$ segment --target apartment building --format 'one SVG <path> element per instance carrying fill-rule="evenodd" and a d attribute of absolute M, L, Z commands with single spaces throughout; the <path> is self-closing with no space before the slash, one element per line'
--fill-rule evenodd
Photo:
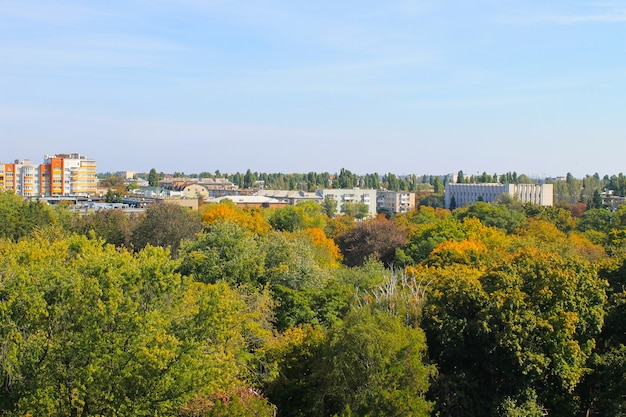
<path fill-rule="evenodd" d="M 365 189 L 353 188 L 351 189 L 319 189 L 316 193 L 324 199 L 329 198 L 337 201 L 337 207 L 340 212 L 342 211 L 342 206 L 346 203 L 363 203 L 367 205 L 368 209 L 368 216 L 376 216 L 376 197 L 377 191 L 373 189 Z"/>
<path fill-rule="evenodd" d="M 377 207 L 377 211 L 384 211 L 390 213 L 405 213 L 414 210 L 416 207 L 416 194 L 411 192 L 401 191 L 378 191 L 376 203 Z"/>
<path fill-rule="evenodd" d="M 0 190 L 13 192 L 24 197 L 75 196 L 92 195 L 96 193 L 97 180 L 96 175 L 96 163 L 94 159 L 84 157 L 76 153 L 68 154 L 45 155 L 43 164 L 33 164 L 28 160 L 16 160 L 12 163 L 0 163 Z"/>
<path fill-rule="evenodd" d="M 492 202 L 496 200 L 501 194 L 507 194 L 523 203 L 531 203 L 546 206 L 553 206 L 553 184 L 511 184 L 489 183 L 481 183 L 479 184 L 447 184 L 445 187 L 445 207 L 448 209 L 472 204 L 479 201 Z"/>

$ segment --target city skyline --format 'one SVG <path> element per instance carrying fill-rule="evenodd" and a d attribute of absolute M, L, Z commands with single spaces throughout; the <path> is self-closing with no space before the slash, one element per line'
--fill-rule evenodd
<path fill-rule="evenodd" d="M 626 1 L 592 2 L 540 1 L 477 2 L 391 1 L 284 3 L 273 1 L 205 1 L 187 0 L 84 2 L 69 0 L 52 3 L 36 0 L 0 1 L 0 161 L 7 163 L 19 158 L 38 162 L 43 155 L 56 152 L 78 152 L 98 160 L 98 172 L 126 170 L 198 173 L 203 172 L 337 172 L 343 167 L 356 173 L 445 174 L 462 170 L 468 175 L 513 172 L 535 177 L 594 174 L 609 175 L 625 171 L 620 157 L 626 150 L 626 42 Z"/>

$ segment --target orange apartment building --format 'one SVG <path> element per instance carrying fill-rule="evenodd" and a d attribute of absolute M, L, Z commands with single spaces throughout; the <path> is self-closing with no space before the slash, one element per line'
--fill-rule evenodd
<path fill-rule="evenodd" d="M 45 155 L 43 164 L 34 165 L 28 160 L 16 160 L 12 163 L 0 164 L 0 190 L 13 192 L 24 197 L 73 196 L 85 196 L 95 194 L 97 185 L 96 170 L 96 163 L 94 159 L 84 157 L 77 153 L 67 154 Z"/>

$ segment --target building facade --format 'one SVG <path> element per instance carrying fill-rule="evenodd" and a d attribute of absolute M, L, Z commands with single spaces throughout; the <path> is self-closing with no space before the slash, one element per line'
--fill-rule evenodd
<path fill-rule="evenodd" d="M 472 204 L 479 201 L 490 202 L 496 201 L 503 194 L 507 194 L 523 203 L 531 203 L 544 206 L 553 206 L 553 184 L 510 184 L 488 183 L 481 184 L 447 184 L 445 187 L 445 208 L 449 209 Z"/>
<path fill-rule="evenodd" d="M 12 163 L 0 164 L 0 190 L 13 192 L 18 195 L 31 198 L 38 197 L 61 196 L 82 196 L 95 195 L 97 186 L 96 169 L 96 161 L 75 153 L 73 154 L 44 155 L 44 163 L 36 165 L 27 160 L 16 160 Z"/>
<path fill-rule="evenodd" d="M 322 200 L 329 198 L 337 201 L 337 208 L 341 214 L 343 212 L 343 207 L 345 203 L 364 203 L 368 208 L 368 216 L 376 216 L 376 195 L 377 191 L 373 189 L 365 189 L 353 188 L 351 189 L 321 189 L 317 190 L 317 194 L 322 197 Z"/>
<path fill-rule="evenodd" d="M 377 207 L 377 211 L 384 211 L 390 213 L 405 213 L 414 210 L 416 207 L 416 194 L 414 193 L 402 191 L 378 191 L 376 203 Z"/>

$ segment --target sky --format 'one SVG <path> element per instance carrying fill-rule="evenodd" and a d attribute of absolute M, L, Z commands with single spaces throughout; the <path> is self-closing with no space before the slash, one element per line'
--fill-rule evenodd
<path fill-rule="evenodd" d="M 40 164 L 45 154 L 78 153 L 96 159 L 99 173 L 122 170 L 196 173 L 205 172 L 338 172 L 342 167 L 355 173 L 444 174 L 462 171 L 466 174 L 516 172 L 539 178 L 565 175 L 614 174 L 626 171 L 626 0 L 604 1 L 554 0 L 356 0 L 106 0 L 0 0 L 0 162 L 27 159 Z"/>

